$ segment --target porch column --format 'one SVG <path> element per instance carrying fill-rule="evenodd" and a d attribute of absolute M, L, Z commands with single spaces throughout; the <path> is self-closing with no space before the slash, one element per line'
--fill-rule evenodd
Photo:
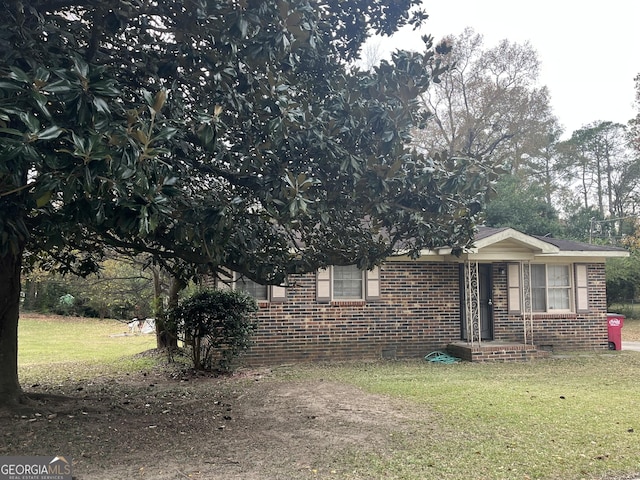
<path fill-rule="evenodd" d="M 478 263 L 467 260 L 465 264 L 464 272 L 466 317 L 467 341 L 473 345 L 476 341 L 479 345 L 481 342 L 481 329 L 480 306 Z"/>
<path fill-rule="evenodd" d="M 533 333 L 532 293 L 531 272 L 530 262 L 522 262 L 522 286 L 523 284 L 522 293 L 522 303 L 523 307 L 522 312 L 523 318 L 524 340 L 524 344 L 534 344 Z"/>

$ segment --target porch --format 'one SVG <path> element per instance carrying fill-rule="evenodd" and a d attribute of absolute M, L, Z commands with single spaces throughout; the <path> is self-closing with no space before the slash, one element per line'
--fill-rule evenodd
<path fill-rule="evenodd" d="M 484 341 L 481 343 L 473 343 L 461 341 L 448 344 L 446 348 L 447 352 L 451 355 L 469 362 L 505 361 L 528 361 L 537 358 L 544 358 L 549 356 L 551 352 L 544 350 L 539 350 L 535 345 L 497 341 Z"/>
<path fill-rule="evenodd" d="M 461 322 L 463 334 L 461 340 L 449 343 L 446 348 L 448 353 L 469 362 L 505 361 L 527 361 L 537 358 L 543 358 L 550 355 L 550 351 L 539 349 L 534 342 L 534 327 L 531 291 L 532 286 L 530 262 L 526 261 L 501 262 L 496 266 L 492 263 L 481 263 L 471 256 L 463 262 L 461 293 L 462 301 Z M 502 332 L 503 339 L 494 339 L 495 317 L 504 319 L 506 309 L 520 311 L 522 333 L 512 332 L 506 335 Z M 502 315 L 496 316 L 496 308 L 502 308 Z M 513 284 L 524 287 L 513 289 Z M 494 297 L 502 299 L 494 303 Z"/>

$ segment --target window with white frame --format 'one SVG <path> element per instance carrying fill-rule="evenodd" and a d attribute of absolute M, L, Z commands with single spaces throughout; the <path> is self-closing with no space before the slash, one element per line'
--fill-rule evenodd
<path fill-rule="evenodd" d="M 333 266 L 332 284 L 333 298 L 345 300 L 356 299 L 364 299 L 364 287 L 363 289 L 364 278 L 363 271 L 359 269 L 356 265 L 349 265 L 347 266 Z"/>
<path fill-rule="evenodd" d="M 557 311 L 571 311 L 571 270 L 569 265 L 541 264 L 533 264 L 531 267 L 532 310 L 536 312 Z"/>
<path fill-rule="evenodd" d="M 380 298 L 380 268 L 376 266 L 370 270 L 364 271 L 360 269 L 355 265 L 350 265 L 346 266 L 334 266 L 318 269 L 316 279 L 316 293 L 317 301 L 321 303 L 348 301 L 374 301 Z"/>

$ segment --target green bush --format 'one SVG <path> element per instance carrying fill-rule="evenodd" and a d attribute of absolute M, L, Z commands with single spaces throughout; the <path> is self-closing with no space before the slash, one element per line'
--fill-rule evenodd
<path fill-rule="evenodd" d="M 254 299 L 241 292 L 214 289 L 199 292 L 179 303 L 177 307 L 168 312 L 168 319 L 175 327 L 179 337 L 190 351 L 194 368 L 198 370 L 217 370 L 228 371 L 232 370 L 234 362 L 241 352 L 249 348 L 252 336 L 257 328 L 257 324 L 254 313 L 258 310 Z"/>

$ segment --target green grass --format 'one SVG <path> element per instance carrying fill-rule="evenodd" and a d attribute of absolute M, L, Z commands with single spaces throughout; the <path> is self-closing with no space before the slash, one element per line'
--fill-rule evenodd
<path fill-rule="evenodd" d="M 62 381 L 70 378 L 80 380 L 103 374 L 124 373 L 147 368 L 153 363 L 151 359 L 132 357 L 136 354 L 155 347 L 155 335 L 122 335 L 129 331 L 126 324 L 113 320 L 101 320 L 70 317 L 30 315 L 22 315 L 19 322 L 19 347 L 18 362 L 20 379 L 22 383 Z"/>
<path fill-rule="evenodd" d="M 416 424 L 414 433 L 394 435 L 392 451 L 367 453 L 357 450 L 347 452 L 335 464 L 348 465 L 351 472 L 358 472 L 354 478 L 421 479 L 581 479 L 640 472 L 640 388 L 638 381 L 640 353 L 603 354 L 544 360 L 529 363 L 436 365 L 425 363 L 389 363 L 358 366 L 334 366 L 306 369 L 300 375 L 304 377 L 318 377 L 353 384 L 371 392 L 393 396 L 425 409 L 424 424 Z"/>
<path fill-rule="evenodd" d="M 446 365 L 423 362 L 384 362 L 380 363 L 297 366 L 275 369 L 272 381 L 329 380 L 357 386 L 367 391 L 388 396 L 405 405 L 411 422 L 410 428 L 398 428 L 384 445 L 365 445 L 341 451 L 325 468 L 340 472 L 338 478 L 349 479 L 381 478 L 402 480 L 515 479 L 567 480 L 612 478 L 640 473 L 640 353 L 624 351 L 570 355 L 525 363 L 461 364 Z M 64 382 L 150 369 L 157 360 L 134 355 L 155 346 L 154 335 L 121 336 L 128 328 L 119 322 L 69 318 L 31 318 L 25 315 L 20 322 L 19 372 L 22 384 Z"/>

